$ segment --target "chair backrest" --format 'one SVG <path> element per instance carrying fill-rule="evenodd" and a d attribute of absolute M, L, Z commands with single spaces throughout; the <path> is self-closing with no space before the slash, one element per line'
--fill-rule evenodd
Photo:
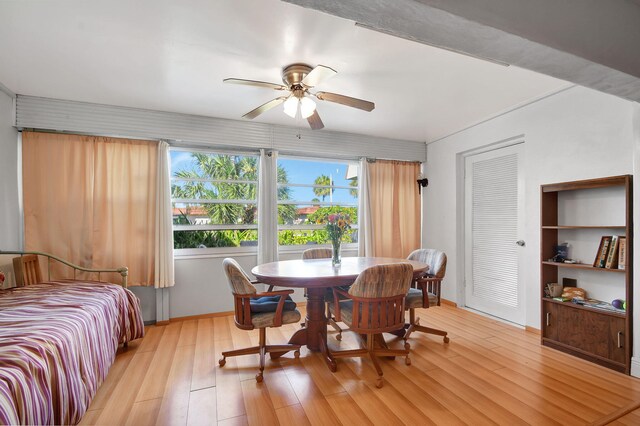
<path fill-rule="evenodd" d="M 368 268 L 361 273 L 350 288 L 349 293 L 353 301 L 353 309 L 351 329 L 356 332 L 367 333 L 378 333 L 400 329 L 404 323 L 404 306 L 405 298 L 413 278 L 413 267 L 405 262 L 396 264 L 389 264 L 379 265 Z"/>
<path fill-rule="evenodd" d="M 237 327 L 243 329 L 254 329 L 251 319 L 250 304 L 250 298 L 241 297 L 258 293 L 255 287 L 250 281 L 249 277 L 235 260 L 231 258 L 225 258 L 223 261 L 223 267 L 228 280 L 229 287 L 234 296 L 234 306 L 235 322 Z"/>
<path fill-rule="evenodd" d="M 223 267 L 228 280 L 229 287 L 234 295 L 242 295 L 255 294 L 257 291 L 247 275 L 238 263 L 233 258 L 225 258 L 223 261 Z"/>
<path fill-rule="evenodd" d="M 16 279 L 16 285 L 19 287 L 43 282 L 38 256 L 30 254 L 31 255 L 23 255 L 13 259 L 14 272 Z"/>
<path fill-rule="evenodd" d="M 419 249 L 414 251 L 408 256 L 408 260 L 418 261 L 429 265 L 428 275 L 441 279 L 444 278 L 446 272 L 447 258 L 446 254 L 441 251 L 433 249 Z"/>
<path fill-rule="evenodd" d="M 329 248 L 310 248 L 312 249 L 307 249 L 303 252 L 302 259 L 323 259 L 332 257 L 332 250 Z"/>

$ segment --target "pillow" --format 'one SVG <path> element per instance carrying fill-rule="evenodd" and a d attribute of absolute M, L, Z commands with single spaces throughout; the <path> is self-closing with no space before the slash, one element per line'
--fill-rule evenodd
<path fill-rule="evenodd" d="M 275 312 L 277 308 L 278 303 L 280 299 L 280 296 L 267 296 L 254 299 L 250 299 L 250 311 L 253 313 L 262 313 Z M 296 307 L 296 303 L 292 300 L 290 296 L 287 296 L 284 304 L 283 311 L 293 311 Z"/>

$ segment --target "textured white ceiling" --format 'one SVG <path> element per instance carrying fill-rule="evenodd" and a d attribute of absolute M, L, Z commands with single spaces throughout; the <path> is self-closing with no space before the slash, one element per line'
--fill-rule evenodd
<path fill-rule="evenodd" d="M 318 100 L 318 110 L 328 130 L 340 131 L 420 141 L 431 141 L 530 100 L 569 86 L 567 82 L 513 67 L 505 67 L 356 27 L 353 22 L 274 0 L 230 0 L 134 1 L 85 0 L 35 1 L 5 0 L 0 2 L 0 81 L 15 93 L 235 119 L 278 94 L 272 90 L 223 84 L 221 79 L 231 77 L 280 82 L 281 68 L 292 63 L 324 64 L 337 70 L 339 74 L 317 88 L 376 102 L 376 109 L 369 113 Z M 255 121 L 287 125 L 307 125 L 287 117 L 278 106 Z"/>

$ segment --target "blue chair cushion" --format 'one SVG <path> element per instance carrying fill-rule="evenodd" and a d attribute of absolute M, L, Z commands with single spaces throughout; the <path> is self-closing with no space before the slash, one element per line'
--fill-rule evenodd
<path fill-rule="evenodd" d="M 280 296 L 267 296 L 254 299 L 250 299 L 250 311 L 253 313 L 262 313 L 275 312 L 277 308 L 278 303 L 280 299 Z M 287 296 L 284 304 L 283 311 L 292 311 L 296 309 L 296 303 L 292 300 L 290 296 Z"/>

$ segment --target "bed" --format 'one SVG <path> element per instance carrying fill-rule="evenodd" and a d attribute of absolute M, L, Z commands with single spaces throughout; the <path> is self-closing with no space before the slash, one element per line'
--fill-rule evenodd
<path fill-rule="evenodd" d="M 123 286 L 96 281 L 64 280 L 49 280 L 43 283 L 0 290 L 0 424 L 76 424 L 81 420 L 98 388 L 104 380 L 115 358 L 118 345 L 143 337 L 144 329 L 138 298 Z"/>

